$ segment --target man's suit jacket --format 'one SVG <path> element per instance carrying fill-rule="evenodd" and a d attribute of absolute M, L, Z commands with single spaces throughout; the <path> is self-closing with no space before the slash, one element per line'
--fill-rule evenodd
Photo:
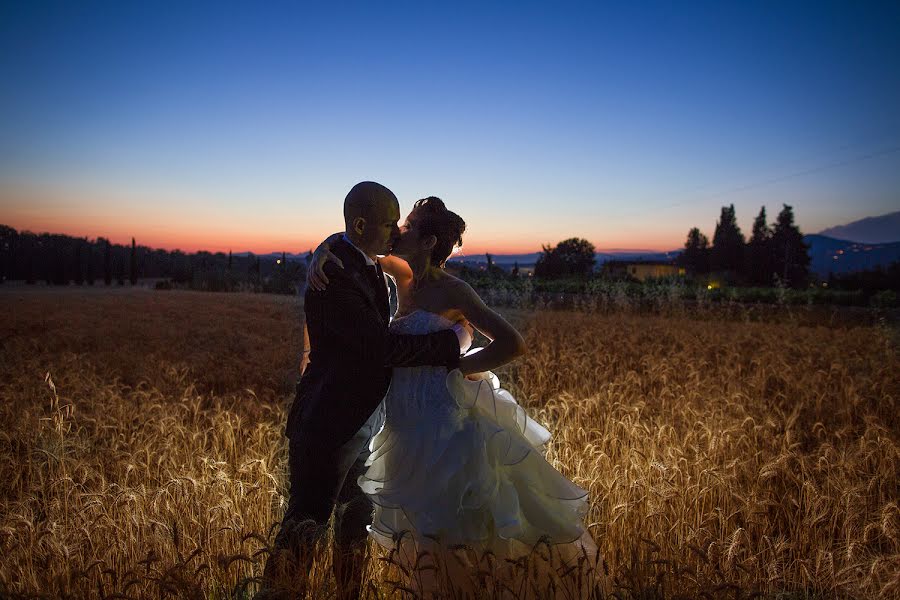
<path fill-rule="evenodd" d="M 397 335 L 388 332 L 389 316 L 388 295 L 384 280 L 373 267 L 368 267 L 360 252 L 342 239 L 331 250 L 343 261 L 343 269 L 330 262 L 324 266 L 329 282 L 326 291 L 306 290 L 304 307 L 311 348 L 309 365 L 298 384 L 297 393 L 288 417 L 286 435 L 293 440 L 301 436 L 304 441 L 334 447 L 344 444 L 365 422 L 383 399 L 390 383 L 392 367 L 434 365 L 455 368 L 459 361 L 459 341 L 454 331 L 448 330 L 425 335 Z"/>

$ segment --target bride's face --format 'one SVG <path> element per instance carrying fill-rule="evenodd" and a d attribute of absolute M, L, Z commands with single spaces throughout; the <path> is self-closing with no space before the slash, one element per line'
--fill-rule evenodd
<path fill-rule="evenodd" d="M 420 217 L 418 210 L 414 209 L 406 218 L 403 224 L 400 228 L 400 234 L 398 239 L 393 248 L 392 255 L 408 260 L 417 258 L 421 256 L 430 254 L 431 249 L 434 245 L 435 237 L 432 235 L 422 237 L 419 229 Z"/>

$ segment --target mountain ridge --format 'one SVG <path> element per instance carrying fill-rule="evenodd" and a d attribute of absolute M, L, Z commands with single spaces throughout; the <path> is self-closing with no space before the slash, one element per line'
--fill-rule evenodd
<path fill-rule="evenodd" d="M 846 224 L 824 229 L 817 234 L 834 239 L 869 244 L 879 244 L 900 242 L 900 211 L 877 216 L 866 217 Z"/>

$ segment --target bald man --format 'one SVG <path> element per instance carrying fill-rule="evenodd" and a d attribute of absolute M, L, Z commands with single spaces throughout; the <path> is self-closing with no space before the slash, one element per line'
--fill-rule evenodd
<path fill-rule="evenodd" d="M 300 579 L 307 573 L 316 536 L 303 535 L 300 524 L 314 522 L 320 535 L 336 506 L 333 562 L 339 598 L 355 598 L 359 595 L 366 558 L 366 527 L 371 521 L 372 505 L 357 484 L 357 478 L 364 473 L 370 440 L 384 422 L 381 402 L 390 384 L 392 368 L 430 365 L 457 368 L 461 349 L 471 343 L 471 330 L 459 325 L 452 329 L 424 335 L 399 335 L 388 332 L 390 319 L 388 293 L 377 256 L 389 254 L 399 234 L 399 204 L 395 195 L 385 186 L 374 182 L 362 182 L 353 187 L 344 200 L 345 235 L 331 250 L 343 265 L 343 269 L 330 262 L 325 267 L 329 282 L 326 290 L 306 290 L 304 309 L 310 344 L 309 362 L 298 385 L 297 395 L 289 413 L 286 434 L 289 439 L 290 499 L 275 545 L 276 549 L 267 562 L 264 578 L 266 588 L 275 592 L 281 583 L 293 580 L 295 594 L 306 583 Z"/>

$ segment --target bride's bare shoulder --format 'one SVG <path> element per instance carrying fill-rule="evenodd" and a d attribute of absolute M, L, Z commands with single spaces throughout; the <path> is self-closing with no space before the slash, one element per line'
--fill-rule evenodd
<path fill-rule="evenodd" d="M 460 301 L 465 301 L 478 296 L 474 289 L 466 282 L 458 277 L 445 272 L 445 277 L 442 286 L 447 294 Z"/>

